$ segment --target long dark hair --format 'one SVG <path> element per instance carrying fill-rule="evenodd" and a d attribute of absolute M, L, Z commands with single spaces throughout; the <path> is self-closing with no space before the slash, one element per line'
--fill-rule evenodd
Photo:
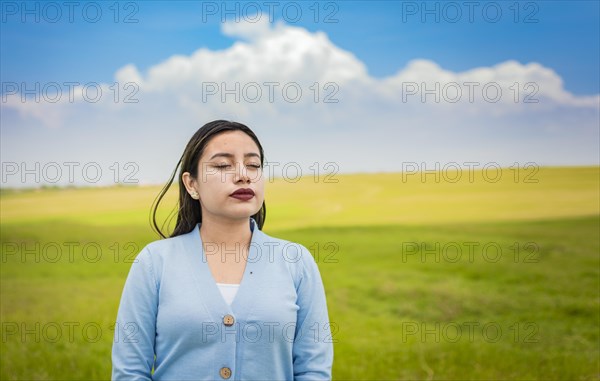
<path fill-rule="evenodd" d="M 262 146 L 257 137 L 251 129 L 243 124 L 231 121 L 217 120 L 208 123 L 201 127 L 191 138 L 186 147 L 169 180 L 155 199 L 152 205 L 151 212 L 151 223 L 153 230 L 159 234 L 162 238 L 167 238 L 158 225 L 156 219 L 157 210 L 160 203 L 170 187 L 177 172 L 177 168 L 181 165 L 178 182 L 179 186 L 178 208 L 177 213 L 177 220 L 175 228 L 169 237 L 175 237 L 179 235 L 191 232 L 195 227 L 197 223 L 202 222 L 202 214 L 201 207 L 198 201 L 193 199 L 186 190 L 182 178 L 183 172 L 189 172 L 192 178 L 197 179 L 198 162 L 206 146 L 211 139 L 222 132 L 231 131 L 242 131 L 252 138 L 259 148 L 262 168 L 264 161 L 264 154 Z M 262 229 L 266 219 L 266 205 L 264 200 L 261 209 L 252 217 L 256 222 L 259 229 Z M 172 217 L 172 212 L 167 219 L 167 223 Z"/>

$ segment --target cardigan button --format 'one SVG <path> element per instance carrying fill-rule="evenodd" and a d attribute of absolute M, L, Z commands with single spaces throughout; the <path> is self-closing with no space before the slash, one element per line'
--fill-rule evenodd
<path fill-rule="evenodd" d="M 223 324 L 226 326 L 232 326 L 234 323 L 234 318 L 232 315 L 228 314 L 223 317 Z"/>
<path fill-rule="evenodd" d="M 231 369 L 227 367 L 222 367 L 220 370 L 220 376 L 224 379 L 229 379 L 231 376 Z"/>

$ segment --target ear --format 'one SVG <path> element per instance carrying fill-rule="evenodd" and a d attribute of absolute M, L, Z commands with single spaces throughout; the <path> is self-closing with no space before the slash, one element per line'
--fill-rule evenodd
<path fill-rule="evenodd" d="M 184 185 L 186 188 L 186 190 L 191 197 L 195 199 L 198 199 L 198 195 L 197 184 L 196 180 L 192 178 L 191 174 L 188 172 L 184 172 L 182 175 L 182 181 Z"/>

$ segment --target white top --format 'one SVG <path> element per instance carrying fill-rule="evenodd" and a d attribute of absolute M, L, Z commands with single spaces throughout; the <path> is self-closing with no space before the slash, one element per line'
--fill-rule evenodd
<path fill-rule="evenodd" d="M 231 305 L 231 304 L 234 299 L 239 287 L 239 284 L 216 283 L 223 297 L 227 303 L 227 304 Z"/>

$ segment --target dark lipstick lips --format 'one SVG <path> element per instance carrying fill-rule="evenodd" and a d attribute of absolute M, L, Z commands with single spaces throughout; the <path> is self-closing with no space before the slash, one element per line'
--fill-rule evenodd
<path fill-rule="evenodd" d="M 230 196 L 239 195 L 251 195 L 253 196 L 255 194 L 253 190 L 248 188 L 241 188 L 243 189 L 239 189 L 232 193 Z"/>

